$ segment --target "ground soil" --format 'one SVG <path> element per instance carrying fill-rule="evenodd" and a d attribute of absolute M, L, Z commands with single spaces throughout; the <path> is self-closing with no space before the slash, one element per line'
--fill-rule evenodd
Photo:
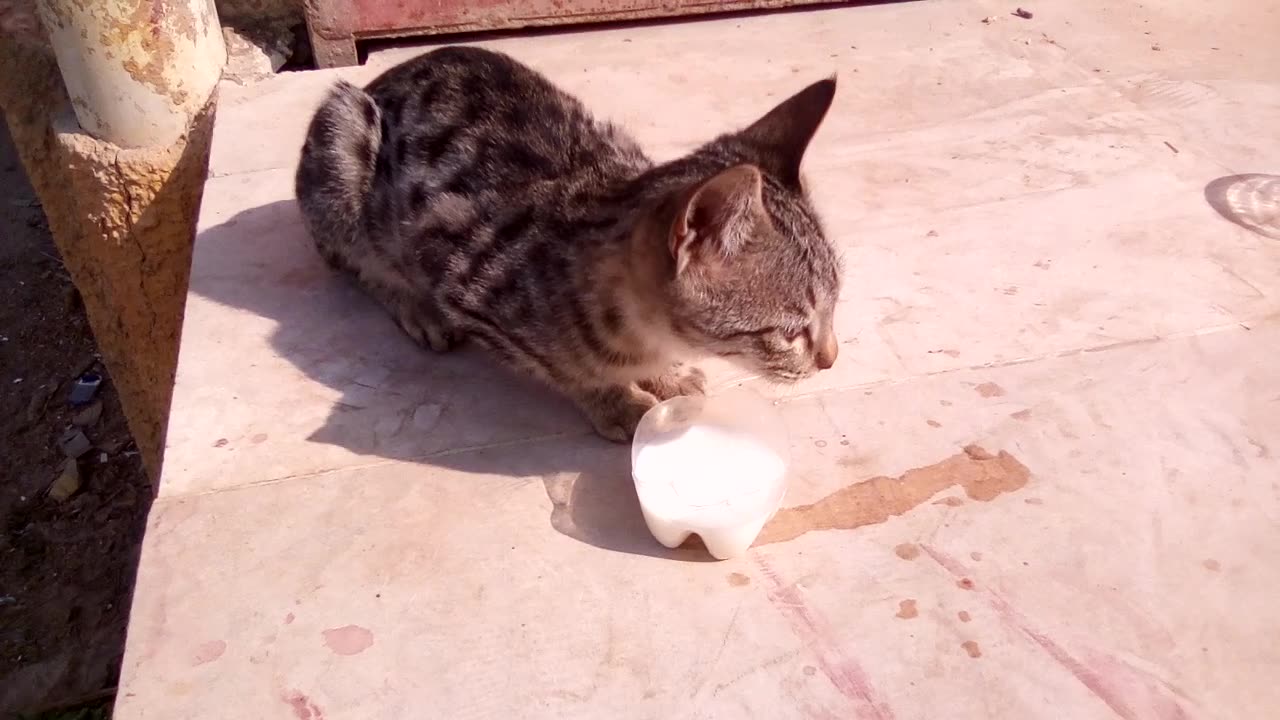
<path fill-rule="evenodd" d="M 152 491 L 124 419 L 115 390 L 101 362 L 80 300 L 59 258 L 43 214 L 0 120 L 0 716 L 80 717 L 83 713 L 45 713 L 91 697 L 108 697 L 116 685 L 140 543 Z M 46 494 L 66 463 L 57 441 L 81 409 L 70 407 L 67 396 L 74 379 L 90 369 L 106 376 L 99 394 L 101 417 L 82 429 L 94 446 L 77 461 L 83 485 L 62 503 Z M 86 717 L 106 712 L 96 706 Z"/>

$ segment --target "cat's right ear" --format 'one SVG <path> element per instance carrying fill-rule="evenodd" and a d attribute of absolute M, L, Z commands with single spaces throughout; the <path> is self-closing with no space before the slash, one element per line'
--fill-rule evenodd
<path fill-rule="evenodd" d="M 669 250 L 675 262 L 677 277 L 694 265 L 708 267 L 729 256 L 749 238 L 754 227 L 763 215 L 762 194 L 763 180 L 759 169 L 751 165 L 738 165 L 718 174 L 687 191 L 681 199 L 669 236 Z"/>
<path fill-rule="evenodd" d="M 800 187 L 800 165 L 806 150 L 832 103 L 836 89 L 836 78 L 832 76 L 809 86 L 781 103 L 763 117 L 738 134 L 762 151 L 764 165 L 791 187 Z"/>

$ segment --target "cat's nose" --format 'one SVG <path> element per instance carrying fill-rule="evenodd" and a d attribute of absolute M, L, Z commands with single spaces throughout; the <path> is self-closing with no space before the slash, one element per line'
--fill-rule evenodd
<path fill-rule="evenodd" d="M 834 364 L 838 355 L 838 342 L 833 332 L 828 332 L 823 335 L 816 344 L 814 355 L 814 360 L 817 367 L 823 370 L 831 368 Z"/>

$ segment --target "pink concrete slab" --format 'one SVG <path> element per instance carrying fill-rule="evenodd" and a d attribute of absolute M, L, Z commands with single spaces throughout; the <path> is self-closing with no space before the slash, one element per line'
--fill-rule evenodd
<path fill-rule="evenodd" d="M 292 170 L 310 112 L 337 77 L 360 83 L 423 48 L 375 51 L 364 68 L 282 75 L 252 88 L 224 87 L 196 247 L 161 490 L 145 542 L 116 718 L 802 718 L 1260 718 L 1280 715 L 1280 627 L 1271 617 L 1280 512 L 1279 228 L 1274 223 L 1280 84 L 1275 8 L 1263 3 L 1038 3 L 1027 21 L 995 1 L 905 3 L 482 41 L 539 68 L 602 115 L 624 122 L 658 158 L 669 158 L 751 117 L 810 79 L 840 71 L 838 100 L 806 163 L 812 192 L 846 261 L 838 365 L 807 384 L 772 389 L 791 434 L 794 468 L 785 506 L 747 558 L 712 564 L 698 548 L 665 551 L 646 534 L 630 484 L 626 449 L 598 441 L 568 403 L 471 351 L 438 357 L 418 350 L 370 300 L 323 267 L 302 231 L 292 193 Z"/>
<path fill-rule="evenodd" d="M 1268 679 L 1277 667 L 1277 632 L 1266 610 L 1280 583 L 1271 566 L 1278 509 L 1272 448 L 1280 447 L 1280 404 L 1250 389 L 1280 386 L 1276 364 L 1241 359 L 1255 343 L 1280 343 L 1280 324 L 1228 331 L 1109 351 L 922 378 L 895 385 L 823 394 L 785 404 L 797 464 L 789 503 L 747 558 L 711 564 L 698 549 L 665 551 L 647 536 L 628 485 L 626 450 L 583 438 L 542 441 L 158 501 L 149 529 L 122 684 L 121 717 L 225 717 L 229 702 L 244 716 L 285 717 L 297 706 L 326 717 L 400 716 L 429 705 L 432 717 L 666 717 L 699 711 L 709 717 L 771 716 L 926 717 L 943 702 L 959 717 L 1112 717 L 1117 707 L 1143 717 L 1254 717 L 1280 700 Z M 966 467 L 988 462 L 977 477 Z"/>

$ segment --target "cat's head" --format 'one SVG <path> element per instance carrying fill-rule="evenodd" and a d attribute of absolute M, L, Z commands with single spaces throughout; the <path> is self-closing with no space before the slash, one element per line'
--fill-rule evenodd
<path fill-rule="evenodd" d="M 832 102 L 836 84 L 834 78 L 818 82 L 786 100 L 746 129 L 720 138 L 694 153 L 695 165 L 711 169 L 676 198 L 667 240 L 674 274 L 668 287 L 672 296 L 671 311 L 677 333 L 693 347 L 731 359 L 777 381 L 793 382 L 832 366 L 839 350 L 832 319 L 840 288 L 841 264 L 801 183 L 800 166 L 804 152 Z"/>

